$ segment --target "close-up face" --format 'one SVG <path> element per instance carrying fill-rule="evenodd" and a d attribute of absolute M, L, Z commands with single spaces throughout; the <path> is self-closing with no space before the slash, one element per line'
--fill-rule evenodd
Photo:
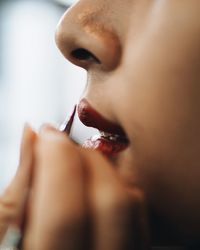
<path fill-rule="evenodd" d="M 88 73 L 87 85 L 81 98 L 107 120 L 121 127 L 129 141 L 129 145 L 115 156 L 114 163 L 122 178 L 130 185 L 137 185 L 142 187 L 149 203 L 153 210 L 169 219 L 169 224 L 176 226 L 178 231 L 187 235 L 199 231 L 200 217 L 199 185 L 200 173 L 200 116 L 199 112 L 200 102 L 200 17 L 199 13 L 200 5 L 199 0 L 114 0 L 81 0 L 66 12 L 59 23 L 56 34 L 57 45 L 66 58 L 73 63 L 86 69 Z M 194 231 L 190 231 L 191 225 Z M 188 211 L 193 211 L 191 215 Z"/>

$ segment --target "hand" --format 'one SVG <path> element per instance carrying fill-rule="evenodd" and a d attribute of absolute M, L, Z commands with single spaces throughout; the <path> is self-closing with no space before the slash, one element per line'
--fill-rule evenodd
<path fill-rule="evenodd" d="M 22 215 L 23 215 L 27 199 L 30 186 L 31 175 L 32 169 L 33 149 L 33 145 L 35 140 L 36 134 L 31 130 L 29 126 L 25 126 L 21 146 L 21 152 L 19 168 L 16 175 L 11 183 L 0 198 L 0 242 L 1 242 L 9 226 L 13 224 L 14 225 L 20 226 L 21 222 Z"/>
<path fill-rule="evenodd" d="M 148 234 L 147 234 L 144 199 L 141 191 L 136 188 L 127 187 L 122 181 L 118 175 L 112 164 L 99 153 L 94 151 L 84 149 L 75 145 L 62 133 L 51 128 L 43 128 L 38 136 L 34 146 L 34 175 L 32 181 L 32 194 L 30 202 L 25 233 L 24 246 L 24 250 L 77 250 L 81 249 L 108 250 L 148 249 Z"/>

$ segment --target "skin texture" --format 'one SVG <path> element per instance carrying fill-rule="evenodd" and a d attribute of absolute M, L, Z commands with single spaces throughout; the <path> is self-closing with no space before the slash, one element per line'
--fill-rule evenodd
<path fill-rule="evenodd" d="M 24 241 L 24 248 L 32 250 L 37 249 L 41 250 L 86 249 L 112 250 L 131 249 L 149 249 L 149 243 L 143 194 L 136 187 L 132 188 L 126 187 L 120 179 L 116 172 L 107 160 L 100 153 L 80 148 L 75 145 L 62 133 L 52 128 L 43 128 L 38 136 L 35 148 L 35 169 L 34 182 L 32 188 L 33 192 L 30 202 Z"/>
<path fill-rule="evenodd" d="M 200 131 L 199 109 L 200 63 L 200 18 L 199 14 L 200 2 L 196 0 L 122 0 L 81 0 L 63 15 L 56 32 L 56 42 L 63 55 L 73 63 L 88 70 L 88 81 L 83 95 L 100 114 L 109 120 L 123 127 L 130 141 L 130 146 L 116 158 L 114 162 L 107 160 L 97 152 L 83 149 L 71 142 L 67 136 L 48 126 L 42 128 L 39 135 L 30 130 L 28 131 L 36 136 L 21 159 L 28 157 L 24 170 L 32 168 L 34 173 L 31 180 L 28 211 L 26 221 L 24 244 L 24 250 L 78 249 L 107 250 L 149 249 L 149 234 L 152 239 L 152 245 L 182 245 L 197 242 L 200 231 L 200 201 L 199 197 L 200 187 L 199 151 Z M 92 56 L 79 59 L 74 51 L 85 48 Z M 24 203 L 19 199 L 16 207 Z"/>
<path fill-rule="evenodd" d="M 129 149 L 118 157 L 117 164 L 117 172 L 131 185 L 138 185 L 144 190 L 150 207 L 174 229 L 178 237 L 188 239 L 198 236 L 200 231 L 200 201 L 199 197 L 200 185 L 199 152 L 200 130 L 199 118 L 200 64 L 200 32 L 199 1 L 175 0 L 171 1 L 165 0 L 126 0 L 122 1 L 94 0 L 81 0 L 63 16 L 57 30 L 56 39 L 58 46 L 66 58 L 72 62 L 88 70 L 88 82 L 83 96 L 106 118 L 121 125 L 125 130 L 131 142 Z M 100 64 L 93 60 L 81 60 L 73 56 L 73 51 L 83 47 L 100 60 Z"/>

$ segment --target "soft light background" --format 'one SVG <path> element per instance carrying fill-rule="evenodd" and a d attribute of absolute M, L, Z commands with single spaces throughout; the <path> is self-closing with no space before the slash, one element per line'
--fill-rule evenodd
<path fill-rule="evenodd" d="M 61 16 L 65 11 L 69 5 L 77 1 L 67 0 L 44 1 L 34 0 L 18 0 L 12 1 L 6 0 L 0 2 L 0 193 L 6 187 L 15 173 L 18 165 L 20 139 L 24 123 L 28 122 L 37 130 L 43 122 L 49 122 L 58 124 L 65 118 L 67 113 L 70 112 L 74 105 L 79 99 L 84 88 L 86 80 L 86 73 L 81 69 L 72 65 L 64 59 L 56 47 L 54 39 L 55 28 Z M 79 123 L 77 116 L 73 130 L 73 134 L 82 141 L 95 131 L 86 129 Z"/>

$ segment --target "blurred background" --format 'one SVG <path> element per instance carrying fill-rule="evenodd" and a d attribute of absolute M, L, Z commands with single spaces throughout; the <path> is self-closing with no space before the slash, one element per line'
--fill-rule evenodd
<path fill-rule="evenodd" d="M 84 88 L 86 80 L 86 72 L 66 61 L 57 48 L 54 40 L 55 28 L 60 18 L 70 5 L 78 1 L 68 0 L 0 0 L 0 192 L 2 192 L 14 175 L 18 165 L 20 140 L 23 128 L 25 122 L 30 123 L 33 128 L 38 129 L 42 123 L 47 122 L 55 124 L 60 124 L 78 101 Z M 75 125 L 73 128 L 73 134 L 82 141 L 90 135 L 93 131 L 85 128 L 80 123 L 76 116 Z"/>

